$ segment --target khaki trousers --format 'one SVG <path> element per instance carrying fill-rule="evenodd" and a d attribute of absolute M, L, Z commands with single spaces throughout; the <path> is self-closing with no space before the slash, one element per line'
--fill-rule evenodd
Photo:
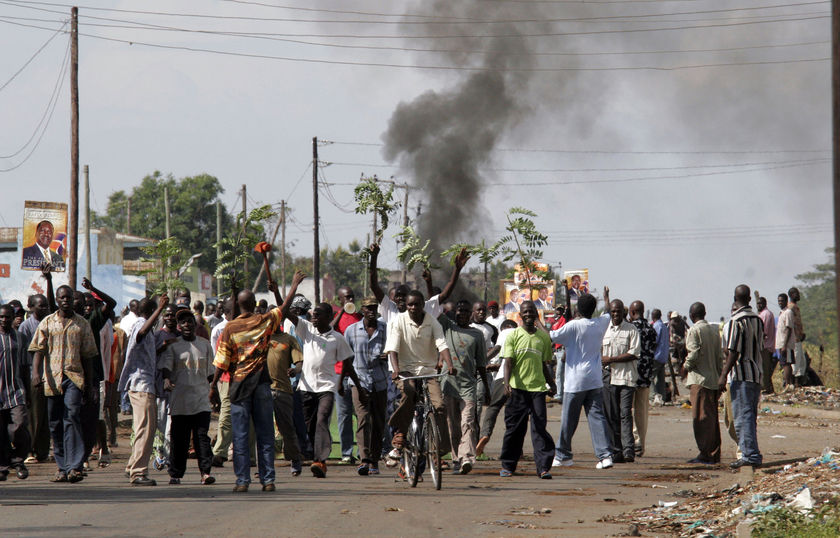
<path fill-rule="evenodd" d="M 157 421 L 157 405 L 156 396 L 150 393 L 130 391 L 129 396 L 133 412 L 133 420 L 134 442 L 130 456 L 125 469 L 129 474 L 131 480 L 147 475 L 149 461 L 152 453 Z"/>
<path fill-rule="evenodd" d="M 475 433 L 477 429 L 476 404 L 475 400 L 464 400 L 445 395 L 444 399 L 447 417 L 448 428 L 452 452 L 452 461 L 458 461 L 462 464 L 467 462 L 475 464 Z"/>

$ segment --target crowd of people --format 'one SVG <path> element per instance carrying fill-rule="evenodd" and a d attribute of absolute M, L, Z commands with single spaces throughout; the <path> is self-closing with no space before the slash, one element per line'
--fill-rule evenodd
<path fill-rule="evenodd" d="M 148 467 L 168 471 L 170 486 L 184 479 L 190 457 L 195 457 L 202 485 L 214 484 L 213 470 L 232 460 L 236 492 L 246 492 L 256 475 L 264 492 L 276 489 L 275 456 L 281 446 L 292 476 L 300 476 L 305 461 L 314 477 L 325 478 L 333 443 L 330 427 L 335 407 L 342 462 L 354 465 L 359 476 L 379 475 L 381 463 L 403 476 L 402 454 L 420 390 L 416 376 L 442 375 L 425 380 L 445 453 L 451 453 L 451 472 L 469 474 L 487 446 L 503 408 L 504 424 L 499 475 L 506 478 L 516 473 L 529 423 L 537 477 L 550 480 L 552 468 L 574 466 L 572 442 L 582 412 L 586 413 L 597 470 L 644 457 L 649 406 L 677 398 L 679 375 L 688 389 L 698 454 L 689 463 L 713 465 L 722 462 L 718 404 L 723 397 L 725 424 L 738 449 L 732 468 L 763 463 L 755 432 L 759 394 L 774 391 L 771 375 L 778 363 L 784 391 L 806 382 L 805 336 L 796 287 L 778 296 L 778 321 L 758 294 L 754 312 L 749 286 L 736 286 L 730 319 L 717 325 L 707 322 L 705 304 L 696 301 L 688 310 L 689 323 L 677 312 L 650 311 L 649 321 L 642 300 L 626 303 L 603 289 L 604 314 L 596 315 L 599 300 L 585 292 L 550 310 L 539 309 L 533 300 L 521 302 L 515 321 L 500 313 L 499 302 L 451 300 L 468 257 L 464 250 L 456 256 L 451 276 L 443 290 L 433 286 L 429 272 L 424 272 L 425 292 L 399 285 L 385 292 L 378 281 L 378 244 L 370 247 L 370 295 L 358 301 L 349 286 L 338 288 L 336 305 L 324 302 L 314 305 L 296 290 L 306 275 L 296 272 L 284 299 L 270 274 L 268 287 L 277 306 L 258 301 L 250 290 L 237 291 L 217 304 L 192 303 L 188 290 L 133 301 L 118 318 L 115 300 L 83 278 L 83 293 L 65 285 L 53 290 L 50 266 L 41 269 L 48 292 L 0 306 L 0 482 L 13 472 L 20 480 L 28 478 L 27 464 L 55 462 L 54 482 L 82 482 L 93 464 L 110 466 L 120 413 L 132 415 L 131 451 L 125 467 L 126 480 L 134 486 L 154 486 Z M 555 439 L 548 430 L 546 408 L 551 400 L 562 405 L 562 421 Z M 211 414 L 218 411 L 218 424 L 211 442 Z"/>

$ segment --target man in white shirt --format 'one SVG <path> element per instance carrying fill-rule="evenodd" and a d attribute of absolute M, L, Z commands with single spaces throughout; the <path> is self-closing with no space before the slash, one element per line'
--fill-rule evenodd
<path fill-rule="evenodd" d="M 609 305 L 610 324 L 605 333 L 602 344 L 602 364 L 604 368 L 604 390 L 610 396 L 606 400 L 607 419 L 611 429 L 613 444 L 613 461 L 617 463 L 633 462 L 635 458 L 635 444 L 633 432 L 633 404 L 638 375 L 637 368 L 641 347 L 639 333 L 635 326 L 625 319 L 625 308 L 622 300 L 613 300 Z"/>
<path fill-rule="evenodd" d="M 397 316 L 388 327 L 388 336 L 384 352 L 388 354 L 392 372 L 392 379 L 400 393 L 399 404 L 388 422 L 395 430 L 392 440 L 393 451 L 389 455 L 392 459 L 399 460 L 405 441 L 405 436 L 414 413 L 419 385 L 411 381 L 406 382 L 399 379 L 400 375 L 407 377 L 412 376 L 434 375 L 446 363 L 449 375 L 455 376 L 455 371 L 442 327 L 438 321 L 424 311 L 425 300 L 421 292 L 413 289 L 408 295 L 406 303 L 407 310 Z M 427 384 L 432 404 L 440 431 L 445 433 L 445 407 L 439 379 L 428 379 Z M 450 451 L 448 436 L 443 435 L 441 451 L 445 453 Z"/>
<path fill-rule="evenodd" d="M 487 302 L 487 316 L 486 321 L 497 328 L 497 330 L 501 331 L 501 325 L 504 320 L 508 318 L 500 314 L 499 303 L 494 300 Z"/>
<path fill-rule="evenodd" d="M 332 307 L 327 303 L 320 303 L 313 310 L 313 321 L 311 322 L 290 312 L 284 313 L 286 318 L 294 324 L 296 337 L 302 342 L 303 360 L 290 374 L 301 375 L 298 386 L 301 396 L 308 433 L 313 445 L 313 462 L 310 468 L 315 478 L 324 478 L 326 474 L 326 463 L 332 448 L 332 440 L 330 432 L 330 423 L 339 376 L 335 371 L 336 364 L 342 362 L 353 382 L 359 383 L 355 372 L 351 367 L 353 352 L 346 340 L 340 333 L 332 329 L 330 324 L 333 317 Z"/>
<path fill-rule="evenodd" d="M 779 360 L 783 373 L 783 391 L 789 391 L 794 389 L 794 383 L 793 366 L 795 363 L 795 350 L 796 338 L 794 326 L 794 315 L 793 310 L 789 307 L 789 303 L 787 294 L 783 293 L 778 295 L 778 303 L 781 309 L 775 335 L 775 347 L 779 352 Z"/>

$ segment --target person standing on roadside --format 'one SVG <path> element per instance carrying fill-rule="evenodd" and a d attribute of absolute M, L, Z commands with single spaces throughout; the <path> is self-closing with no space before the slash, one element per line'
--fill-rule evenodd
<path fill-rule="evenodd" d="M 699 451 L 698 455 L 687 463 L 712 465 L 720 462 L 721 442 L 718 412 L 718 401 L 720 394 L 717 384 L 722 368 L 722 347 L 718 329 L 708 324 L 705 319 L 706 313 L 704 303 L 696 302 L 689 308 L 689 316 L 693 324 L 689 329 L 686 339 L 687 356 L 681 374 L 690 392 L 694 435 Z"/>
<path fill-rule="evenodd" d="M 126 472 L 131 484 L 135 486 L 156 486 L 156 481 L 148 477 L 148 466 L 152 451 L 157 424 L 157 403 L 158 389 L 156 381 L 157 369 L 157 356 L 153 328 L 158 318 L 170 302 L 165 294 L 158 299 L 157 309 L 154 302 L 149 299 L 142 299 L 138 308 L 140 316 L 131 331 L 127 347 L 126 362 L 120 377 L 118 388 L 119 392 L 128 391 L 132 409 L 134 440 L 131 453 L 126 466 Z"/>
<path fill-rule="evenodd" d="M 798 305 L 801 297 L 798 288 L 793 287 L 788 290 L 789 302 L 789 307 L 793 314 L 793 325 L 795 338 L 794 351 L 795 363 L 793 366 L 793 373 L 794 381 L 797 386 L 804 386 L 807 381 L 807 361 L 804 354 L 803 343 L 806 337 L 801 315 L 800 309 Z"/>
<path fill-rule="evenodd" d="M 776 340 L 774 344 L 779 353 L 779 362 L 781 366 L 783 377 L 783 392 L 787 392 L 794 389 L 793 365 L 795 364 L 795 354 L 796 336 L 794 326 L 795 323 L 793 310 L 789 306 L 788 295 L 783 293 L 778 295 L 778 304 L 781 309 L 776 330 Z"/>
<path fill-rule="evenodd" d="M 731 317 L 727 338 L 727 357 L 718 381 L 719 391 L 726 391 L 727 378 L 731 375 L 730 386 L 734 424 L 742 457 L 729 466 L 736 469 L 746 465 L 756 467 L 761 465 L 763 458 L 758 446 L 756 427 L 757 411 L 762 377 L 761 362 L 761 351 L 763 347 L 763 328 L 761 320 L 750 307 L 750 288 L 744 284 L 735 288 L 734 299 L 737 308 Z"/>
<path fill-rule="evenodd" d="M 665 367 L 669 359 L 670 335 L 669 325 L 663 322 L 661 310 L 655 308 L 651 313 L 652 325 L 656 333 L 656 342 L 654 354 L 654 361 L 651 375 L 651 379 L 653 387 L 653 403 L 660 405 L 664 403 L 666 395 Z"/>
<path fill-rule="evenodd" d="M 92 398 L 92 362 L 98 355 L 89 323 L 80 315 L 74 312 L 74 291 L 67 285 L 59 287 L 56 293 L 57 312 L 46 317 L 39 325 L 28 349 L 34 353 L 31 375 L 33 387 L 44 386 L 53 446 L 53 453 L 58 469 L 52 481 L 57 482 L 79 482 L 84 478 L 83 469 L 85 453 L 81 420 L 81 410 L 83 399 Z"/>
<path fill-rule="evenodd" d="M 638 300 L 631 303 L 629 307 L 629 315 L 630 321 L 636 328 L 639 334 L 640 352 L 637 368 L 638 377 L 634 394 L 633 407 L 634 424 L 633 431 L 635 456 L 640 457 L 644 455 L 648 420 L 650 384 L 655 361 L 654 357 L 656 348 L 656 332 L 644 316 L 645 305 L 642 301 Z"/>
<path fill-rule="evenodd" d="M 776 329 L 774 316 L 767 307 L 767 300 L 763 297 L 757 297 L 757 306 L 758 314 L 763 323 L 763 328 L 764 346 L 762 350 L 762 369 L 763 373 L 762 390 L 762 394 L 774 394 L 774 389 L 772 379 L 772 375 L 775 368 L 775 363 L 773 358 L 776 336 L 775 338 Z"/>

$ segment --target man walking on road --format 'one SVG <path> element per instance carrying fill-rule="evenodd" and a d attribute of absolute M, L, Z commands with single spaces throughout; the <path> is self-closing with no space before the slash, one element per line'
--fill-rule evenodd
<path fill-rule="evenodd" d="M 26 479 L 29 474 L 24 462 L 31 445 L 25 384 L 28 380 L 26 375 L 28 371 L 26 350 L 23 345 L 23 336 L 12 328 L 14 309 L 8 305 L 1 305 L 0 310 L 0 481 L 5 481 L 10 469 L 15 469 L 18 479 Z"/>
<path fill-rule="evenodd" d="M 639 334 L 640 348 L 640 354 L 637 366 L 638 377 L 635 390 L 633 404 L 634 425 L 633 430 L 635 450 L 635 456 L 640 457 L 644 454 L 648 420 L 650 386 L 653 369 L 656 344 L 656 332 L 644 316 L 645 305 L 642 301 L 637 300 L 632 303 L 629 308 L 630 321 L 636 328 Z"/>
<path fill-rule="evenodd" d="M 687 356 L 681 374 L 689 388 L 694 434 L 699 452 L 697 456 L 687 463 L 714 464 L 720 463 L 721 442 L 718 412 L 718 400 L 720 395 L 717 384 L 722 369 L 722 348 L 718 329 L 708 324 L 705 319 L 706 311 L 703 303 L 696 302 L 689 308 L 689 316 L 693 324 L 688 331 L 686 339 Z"/>
<path fill-rule="evenodd" d="M 750 298 L 750 287 L 740 284 L 734 291 L 734 298 L 737 308 L 731 317 L 727 338 L 727 357 L 718 381 L 719 390 L 726 390 L 727 377 L 731 377 L 730 384 L 734 424 L 742 457 L 731 464 L 731 468 L 739 468 L 745 465 L 760 466 L 762 462 L 762 456 L 758 446 L 756 427 L 757 411 L 762 377 L 761 360 L 761 351 L 763 347 L 763 327 L 760 319 L 749 306 Z"/>
<path fill-rule="evenodd" d="M 154 334 L 150 334 L 158 317 L 168 304 L 168 296 L 162 295 L 159 299 L 157 309 L 151 299 L 143 299 L 138 307 L 140 315 L 130 334 L 127 348 L 126 361 L 118 386 L 119 392 L 128 391 L 133 414 L 134 445 L 125 469 L 133 486 L 155 486 L 157 481 L 148 478 L 148 466 L 152 451 L 157 425 L 157 355 Z"/>

